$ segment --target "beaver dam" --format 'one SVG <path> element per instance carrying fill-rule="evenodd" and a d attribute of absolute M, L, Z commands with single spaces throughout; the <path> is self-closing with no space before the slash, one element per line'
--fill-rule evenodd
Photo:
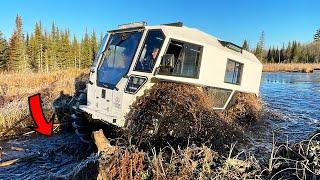
<path fill-rule="evenodd" d="M 229 107 L 224 111 L 213 111 L 209 108 L 213 105 L 199 89 L 189 85 L 166 83 L 158 84 L 135 102 L 126 118 L 131 119 L 130 130 L 121 130 L 113 126 L 106 126 L 100 131 L 101 126 L 94 126 L 92 136 L 94 143 L 87 145 L 82 143 L 74 133 L 69 131 L 70 127 L 63 117 L 55 120 L 55 134 L 51 137 L 38 136 L 26 127 L 31 124 L 27 119 L 15 124 L 13 128 L 6 127 L 6 134 L 2 133 L 0 157 L 0 179 L 123 179 L 270 179 L 289 178 L 299 179 L 317 179 L 319 173 L 320 137 L 317 133 L 319 116 L 314 108 L 319 108 L 319 104 L 313 103 L 315 107 L 305 108 L 319 97 L 319 83 L 317 74 L 306 74 L 275 73 L 264 74 L 261 89 L 261 95 L 263 103 L 253 95 L 236 94 L 233 105 Z M 68 103 L 72 98 L 67 95 L 60 95 L 59 102 Z M 159 126 L 154 127 L 153 119 L 161 119 Z M 54 80 L 55 88 L 59 89 L 59 81 Z M 53 100 L 47 100 L 43 103 L 52 103 Z M 295 108 L 298 103 L 301 109 Z M 52 99 L 51 95 L 44 99 Z M 63 123 L 57 123 L 63 118 Z"/>

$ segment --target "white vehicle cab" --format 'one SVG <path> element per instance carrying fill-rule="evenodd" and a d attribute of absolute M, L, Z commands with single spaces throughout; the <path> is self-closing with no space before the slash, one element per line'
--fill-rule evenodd
<path fill-rule="evenodd" d="M 209 93 L 215 103 L 215 109 L 222 110 L 226 108 L 235 92 L 253 93 L 258 95 L 262 70 L 262 64 L 253 54 L 230 42 L 220 40 L 197 29 L 184 26 L 180 23 L 165 24 L 156 26 L 147 26 L 146 23 L 134 23 L 130 24 L 120 25 L 118 29 L 109 31 L 102 41 L 101 46 L 91 69 L 90 77 L 90 81 L 87 85 L 87 92 L 86 99 L 82 101 L 77 113 L 73 114 L 74 121 L 73 126 L 76 127 L 78 135 L 85 137 L 84 133 L 82 133 L 80 118 L 80 110 L 92 116 L 92 118 L 121 127 L 125 127 L 127 123 L 125 117 L 129 110 L 131 104 L 135 101 L 136 97 L 144 94 L 145 90 L 151 87 L 155 82 L 162 81 L 167 81 L 191 84 L 199 86 Z"/>

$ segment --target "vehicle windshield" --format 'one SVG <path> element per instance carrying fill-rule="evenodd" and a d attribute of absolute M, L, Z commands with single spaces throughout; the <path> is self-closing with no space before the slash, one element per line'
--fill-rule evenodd
<path fill-rule="evenodd" d="M 98 85 L 110 88 L 114 88 L 124 75 L 126 75 L 128 72 L 142 35 L 142 32 L 134 31 L 136 32 L 123 33 L 111 34 L 107 45 L 103 53 L 102 61 L 98 69 L 97 77 L 97 81 Z"/>

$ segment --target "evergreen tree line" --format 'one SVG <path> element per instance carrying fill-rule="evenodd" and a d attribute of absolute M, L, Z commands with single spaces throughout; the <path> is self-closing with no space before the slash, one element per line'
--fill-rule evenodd
<path fill-rule="evenodd" d="M 271 63 L 319 63 L 320 55 L 320 44 L 319 42 L 315 42 L 307 44 L 302 44 L 296 41 L 294 41 L 288 43 L 287 47 L 283 46 L 281 47 L 283 48 L 277 48 L 273 47 L 268 50 L 265 58 L 266 62 Z"/>
<path fill-rule="evenodd" d="M 317 30 L 314 36 L 314 41 L 310 43 L 303 44 L 296 41 L 293 41 L 289 42 L 287 46 L 283 45 L 281 48 L 277 47 L 270 47 L 269 49 L 265 49 L 265 34 L 266 33 L 262 32 L 258 42 L 255 49 L 251 50 L 257 57 L 259 59 L 263 62 L 266 63 L 319 63 L 320 61 L 320 29 L 318 30 Z M 245 40 L 243 44 L 243 48 L 246 50 L 250 51 L 248 41 Z"/>
<path fill-rule="evenodd" d="M 79 41 L 75 35 L 71 37 L 69 29 L 60 30 L 53 22 L 50 32 L 42 28 L 41 22 L 37 22 L 35 25 L 34 32 L 26 35 L 23 34 L 23 25 L 21 16 L 17 15 L 15 21 L 15 27 L 13 33 L 10 38 L 6 40 L 0 30 L 0 71 L 26 71 L 30 70 L 44 72 L 48 72 L 56 70 L 71 68 L 86 68 L 91 65 L 99 46 L 102 36 L 98 40 L 94 31 L 89 35 L 87 31 L 85 33 L 82 39 Z M 296 41 L 289 42 L 287 46 L 277 47 L 270 47 L 269 49 L 265 49 L 265 34 L 263 31 L 256 46 L 252 51 L 262 62 L 273 63 L 320 63 L 320 29 L 318 29 L 314 36 L 314 40 L 312 43 L 302 44 Z M 243 49 L 250 51 L 249 43 L 246 39 L 243 44 Z"/>
<path fill-rule="evenodd" d="M 51 31 L 44 30 L 40 22 L 36 22 L 34 30 L 31 34 L 23 35 L 23 25 L 21 16 L 17 15 L 15 21 L 15 28 L 11 37 L 7 40 L 6 40 L 0 30 L 0 71 L 27 71 L 29 70 L 43 72 L 72 68 L 85 68 L 91 65 L 101 40 L 101 35 L 98 41 L 94 31 L 89 35 L 87 31 L 85 33 L 82 39 L 79 41 L 75 35 L 71 37 L 69 29 L 65 29 L 63 30 L 59 29 L 55 23 L 52 23 Z"/>

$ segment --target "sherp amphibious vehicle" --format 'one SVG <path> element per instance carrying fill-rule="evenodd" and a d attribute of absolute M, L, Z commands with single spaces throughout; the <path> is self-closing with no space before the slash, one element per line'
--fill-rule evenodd
<path fill-rule="evenodd" d="M 141 96 L 157 82 L 162 81 L 190 84 L 202 87 L 203 91 L 207 92 L 214 102 L 214 109 L 221 110 L 225 109 L 231 101 L 232 97 L 236 92 L 251 93 L 258 95 L 262 70 L 262 64 L 253 54 L 230 42 L 220 40 L 195 28 L 184 27 L 182 23 L 174 23 L 155 26 L 147 26 L 145 22 L 120 25 L 118 29 L 109 31 L 102 41 L 100 49 L 96 57 L 90 70 L 90 75 L 89 82 L 86 89 L 78 98 L 78 102 L 74 109 L 72 116 L 73 125 L 76 129 L 76 132 L 84 142 L 88 142 L 90 138 L 90 134 L 88 131 L 88 120 L 83 117 L 91 116 L 91 119 L 100 121 L 122 127 L 126 127 L 128 123 L 125 118 L 130 109 L 130 105 L 135 101 L 136 97 Z"/>

